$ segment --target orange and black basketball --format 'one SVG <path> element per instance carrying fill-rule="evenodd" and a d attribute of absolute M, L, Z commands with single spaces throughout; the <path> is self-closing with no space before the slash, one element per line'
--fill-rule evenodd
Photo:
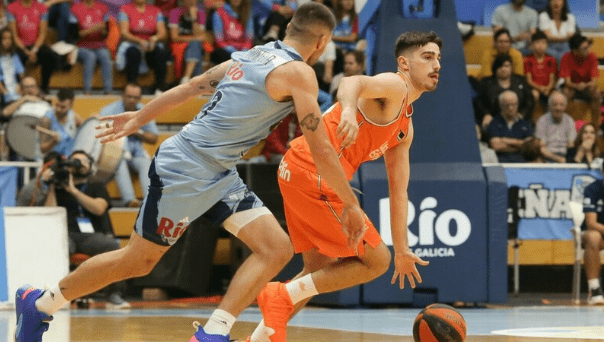
<path fill-rule="evenodd" d="M 466 322 L 460 313 L 452 307 L 444 304 L 436 304 L 428 305 L 419 313 L 414 322 L 413 329 L 413 333 L 414 341 L 419 342 L 460 342 L 465 341 L 466 335 Z"/>

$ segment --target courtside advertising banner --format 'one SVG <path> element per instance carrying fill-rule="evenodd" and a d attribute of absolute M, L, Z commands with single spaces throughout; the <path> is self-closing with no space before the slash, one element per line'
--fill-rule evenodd
<path fill-rule="evenodd" d="M 552 240 L 572 240 L 570 229 L 573 225 L 569 201 L 582 203 L 584 188 L 597 179 L 603 178 L 600 170 L 593 170 L 585 168 L 558 168 L 545 165 L 538 166 L 534 165 L 522 166 L 515 164 L 515 168 L 505 166 L 504 171 L 507 181 L 507 187 L 519 187 L 518 213 L 519 217 L 518 230 L 518 238 L 523 239 Z"/>

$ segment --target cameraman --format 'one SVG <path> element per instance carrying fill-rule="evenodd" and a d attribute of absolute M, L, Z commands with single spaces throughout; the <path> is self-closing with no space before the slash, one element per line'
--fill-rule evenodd
<path fill-rule="evenodd" d="M 109 196 L 105 187 L 102 183 L 88 182 L 92 169 L 93 159 L 83 151 L 79 150 L 73 152 L 66 161 L 59 161 L 52 163 L 40 173 L 41 184 L 48 184 L 48 193 L 44 202 L 44 206 L 57 206 L 64 207 L 67 212 L 69 251 L 70 255 L 77 253 L 82 253 L 92 256 L 102 253 L 119 249 L 119 245 L 114 237 L 108 213 L 109 205 Z M 107 307 L 112 309 L 127 308 L 131 306 L 122 299 L 122 292 L 125 288 L 125 282 L 118 282 L 108 287 L 108 298 Z"/>

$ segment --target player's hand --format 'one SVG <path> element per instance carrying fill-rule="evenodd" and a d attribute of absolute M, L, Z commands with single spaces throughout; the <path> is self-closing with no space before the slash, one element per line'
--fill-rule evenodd
<path fill-rule="evenodd" d="M 399 277 L 399 285 L 400 289 L 404 289 L 405 283 L 405 275 L 408 279 L 412 288 L 416 288 L 416 284 L 415 279 L 418 283 L 422 283 L 422 280 L 418 271 L 416 267 L 416 263 L 422 266 L 428 266 L 429 262 L 421 259 L 415 255 L 410 249 L 402 253 L 395 253 L 394 261 L 395 269 L 394 274 L 392 278 L 391 284 L 395 284 L 395 283 Z"/>
<path fill-rule="evenodd" d="M 100 118 L 101 124 L 95 127 L 98 131 L 94 138 L 100 138 L 102 143 L 106 143 L 129 135 L 136 132 L 140 126 L 136 118 L 137 112 L 125 112 L 119 115 L 105 116 Z"/>
<path fill-rule="evenodd" d="M 347 239 L 347 247 L 357 249 L 358 245 L 361 241 L 367 229 L 365 222 L 365 215 L 361 209 L 358 205 L 352 205 L 350 206 L 345 206 L 341 216 L 342 230 L 345 235 Z"/>
<path fill-rule="evenodd" d="M 347 148 L 353 144 L 354 144 L 358 134 L 359 128 L 356 118 L 356 110 L 352 109 L 343 109 L 341 116 L 340 122 L 337 128 L 336 132 L 338 139 L 342 139 L 341 144 L 341 148 Z"/>

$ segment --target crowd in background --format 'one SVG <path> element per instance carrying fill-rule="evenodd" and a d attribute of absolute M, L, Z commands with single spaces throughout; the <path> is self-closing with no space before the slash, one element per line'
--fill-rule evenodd
<path fill-rule="evenodd" d="M 497 7 L 492 15 L 493 47 L 485 50 L 481 59 L 481 67 L 477 77 L 469 77 L 474 91 L 473 102 L 483 162 L 524 162 L 591 163 L 597 158 L 603 159 L 603 92 L 598 84 L 599 74 L 597 57 L 590 49 L 593 41 L 582 34 L 577 26 L 575 17 L 569 10 L 567 0 L 548 0 L 540 13 L 526 4 L 524 0 L 513 0 Z M 590 110 L 590 118 L 586 119 L 584 113 L 568 113 L 575 101 L 586 102 Z"/>

